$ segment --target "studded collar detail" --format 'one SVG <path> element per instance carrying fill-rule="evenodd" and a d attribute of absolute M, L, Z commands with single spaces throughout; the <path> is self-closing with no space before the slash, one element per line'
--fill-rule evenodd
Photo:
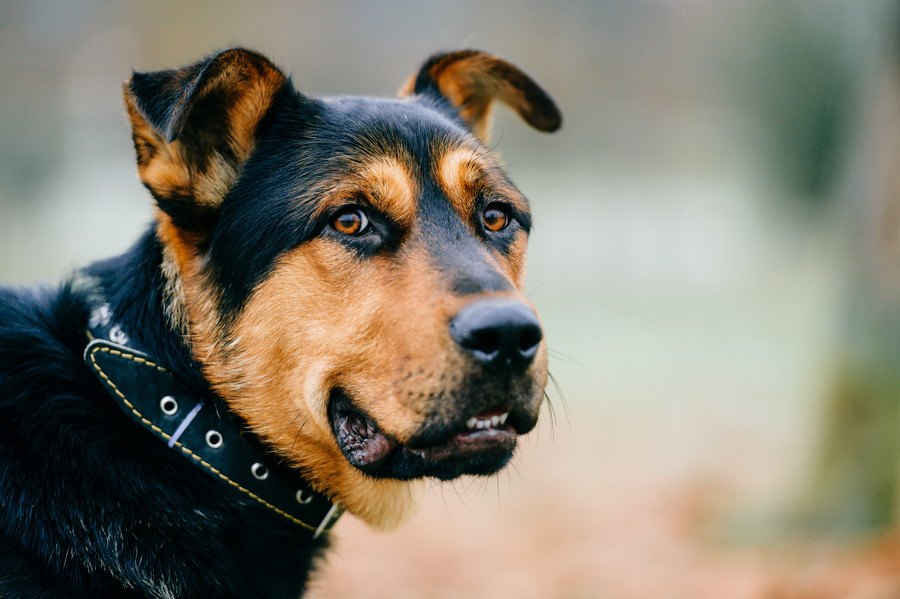
<path fill-rule="evenodd" d="M 280 458 L 267 450 L 239 419 L 230 412 L 219 397 L 193 394 L 166 368 L 134 345 L 130 338 L 115 320 L 108 304 L 98 302 L 91 312 L 86 333 L 89 341 L 84 353 L 85 362 L 120 408 L 138 424 L 207 474 L 262 505 L 269 511 L 303 529 L 315 539 L 331 528 L 342 512 L 342 508 L 311 488 L 298 471 L 284 464 Z"/>

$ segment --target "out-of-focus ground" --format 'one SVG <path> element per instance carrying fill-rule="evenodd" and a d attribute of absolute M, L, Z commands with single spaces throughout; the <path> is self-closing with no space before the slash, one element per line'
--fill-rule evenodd
<path fill-rule="evenodd" d="M 527 436 L 513 465 L 495 478 L 427 485 L 418 514 L 397 531 L 377 534 L 348 515 L 333 530 L 334 545 L 313 585 L 316 599 L 386 597 L 882 599 L 900 597 L 900 537 L 890 532 L 835 537 L 798 519 L 826 429 L 828 397 L 840 355 L 854 273 L 852 219 L 870 209 L 846 172 L 867 159 L 860 139 L 875 71 L 894 50 L 878 41 L 895 14 L 891 0 L 784 0 L 760 2 L 585 0 L 557 3 L 535 1 L 245 2 L 210 0 L 131 3 L 94 0 L 0 0 L 0 282 L 29 284 L 58 280 L 79 265 L 123 251 L 153 217 L 151 203 L 138 181 L 119 85 L 132 71 L 177 67 L 218 48 L 239 44 L 261 50 L 287 69 L 302 90 L 315 94 L 368 93 L 389 96 L 424 58 L 440 48 L 479 47 L 504 55 L 536 76 L 558 100 L 565 116 L 563 130 L 552 136 L 538 134 L 501 109 L 494 135 L 512 178 L 533 201 L 535 227 L 530 246 L 528 292 L 544 319 L 553 372 L 566 399 L 550 387 L 556 422 L 547 408 L 538 429 Z M 900 132 L 900 123 L 878 122 L 873 130 Z"/>

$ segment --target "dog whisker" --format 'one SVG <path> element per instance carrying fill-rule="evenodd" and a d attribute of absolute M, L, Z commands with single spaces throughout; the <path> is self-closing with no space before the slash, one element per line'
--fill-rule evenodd
<path fill-rule="evenodd" d="M 535 426 L 556 428 L 558 415 L 545 386 L 546 359 L 541 322 L 524 290 L 530 205 L 502 170 L 506 165 L 494 152 L 505 136 L 502 124 L 490 131 L 489 109 L 494 99 L 507 105 L 535 129 L 551 133 L 562 125 L 559 110 L 540 85 L 512 64 L 483 52 L 465 50 L 433 55 L 405 84 L 400 98 L 346 97 L 316 101 L 297 89 L 279 68 L 259 53 L 233 47 L 179 69 L 134 73 L 123 89 L 140 180 L 156 201 L 155 221 L 133 247 L 118 258 L 95 263 L 59 291 L 23 310 L 27 296 L 0 288 L 0 345 L 18 353 L 0 352 L 4 424 L 13 434 L 0 436 L 0 482 L 10 487 L 12 515 L 0 524 L 0 555 L 29 546 L 22 538 L 66 539 L 66 543 L 23 553 L 21 578 L 0 575 L 4 596 L 24 596 L 43 583 L 67 596 L 103 588 L 107 595 L 222 596 L 244 589 L 302 594 L 330 526 L 344 509 L 379 529 L 395 526 L 409 514 L 422 478 L 438 489 L 448 515 L 457 503 L 470 510 L 493 489 L 499 506 L 504 499 L 499 473 L 507 464 L 507 490 L 521 469 L 516 447 Z M 87 437 L 116 445 L 128 459 L 95 459 L 95 450 L 56 452 Z M 53 407 L 63 399 L 77 416 L 61 425 Z M 69 374 L 86 366 L 99 379 L 91 387 Z M 156 444 L 126 426 L 133 419 L 165 443 Z M 100 408 L 111 400 L 125 411 L 120 420 Z M 32 451 L 19 451 L 18 441 L 34 439 Z M 70 333 L 85 343 L 75 353 Z M 85 534 L 69 535 L 72 521 Z M 45 467 L 35 483 L 34 463 Z M 540 419 L 543 399 L 550 417 Z"/>
<path fill-rule="evenodd" d="M 548 371 L 548 377 L 551 382 L 557 395 L 560 399 L 562 404 L 564 414 L 565 414 L 569 430 L 572 431 L 573 429 L 570 417 L 570 413 L 568 407 L 568 403 L 565 395 L 557 379 L 553 374 L 554 373 Z"/>
<path fill-rule="evenodd" d="M 588 366 L 574 358 L 573 357 L 554 349 L 548 348 L 547 350 L 549 355 L 561 361 L 571 365 L 578 366 L 587 370 L 591 370 Z"/>

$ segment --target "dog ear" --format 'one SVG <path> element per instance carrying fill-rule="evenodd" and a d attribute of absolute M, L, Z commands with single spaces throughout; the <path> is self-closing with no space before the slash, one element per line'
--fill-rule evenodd
<path fill-rule="evenodd" d="M 130 119 L 140 177 L 159 205 L 179 227 L 197 230 L 208 228 L 222 201 L 254 147 L 257 126 L 288 79 L 265 57 L 245 49 L 230 49 L 178 70 L 134 74 L 124 85 L 124 98 Z"/>
<path fill-rule="evenodd" d="M 449 102 L 474 134 L 484 141 L 489 130 L 491 107 L 494 99 L 500 100 L 512 108 L 529 124 L 536 129 L 547 132 L 556 131 L 561 125 L 562 116 L 554 101 L 535 81 L 517 67 L 502 59 L 480 51 L 472 50 L 462 50 L 453 52 L 436 54 L 428 59 L 416 74 L 409 78 L 399 92 L 401 97 L 413 94 L 437 94 Z"/>

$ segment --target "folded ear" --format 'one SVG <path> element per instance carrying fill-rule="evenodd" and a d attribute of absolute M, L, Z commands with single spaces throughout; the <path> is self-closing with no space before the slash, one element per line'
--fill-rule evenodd
<path fill-rule="evenodd" d="M 552 99 L 535 81 L 517 67 L 502 59 L 480 51 L 472 50 L 462 50 L 453 52 L 437 54 L 428 59 L 416 74 L 409 78 L 399 92 L 400 96 L 435 93 L 447 100 L 457 111 L 459 115 L 477 137 L 485 140 L 489 127 L 492 102 L 496 99 L 508 105 L 533 127 L 544 132 L 555 132 L 561 125 L 561 113 Z"/>
<path fill-rule="evenodd" d="M 210 224 L 220 203 L 236 179 L 245 161 L 253 150 L 257 126 L 271 105 L 276 94 L 286 84 L 287 78 L 265 57 L 245 49 L 230 49 L 178 70 L 134 74 L 124 85 L 124 98 L 131 122 L 140 178 L 153 195 L 161 209 L 168 213 L 178 227 L 201 230 Z"/>

